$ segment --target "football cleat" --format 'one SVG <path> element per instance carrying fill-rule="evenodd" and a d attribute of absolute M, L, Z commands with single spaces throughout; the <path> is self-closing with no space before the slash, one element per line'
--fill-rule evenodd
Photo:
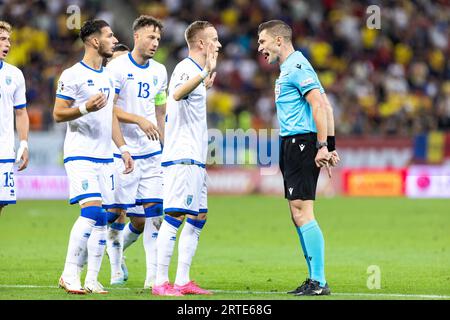
<path fill-rule="evenodd" d="M 300 296 L 312 296 L 329 295 L 332 293 L 331 292 L 327 284 L 326 284 L 322 287 L 318 281 L 314 280 L 310 280 L 309 284 L 301 291 L 293 295 Z"/>
<path fill-rule="evenodd" d="M 294 295 L 305 290 L 309 284 L 311 280 L 312 279 L 307 278 L 300 286 L 295 289 L 291 291 L 287 292 L 287 294 L 294 294 Z"/>
<path fill-rule="evenodd" d="M 67 293 L 74 294 L 86 294 L 86 292 L 81 285 L 80 279 L 76 277 L 67 277 L 63 278 L 62 275 L 59 280 L 59 288 L 63 288 Z"/>
<path fill-rule="evenodd" d="M 201 288 L 193 281 L 191 281 L 186 284 L 181 286 L 176 285 L 175 283 L 174 288 L 174 289 L 180 292 L 184 295 L 190 294 L 197 295 L 210 295 L 214 294 L 210 291 Z"/>
<path fill-rule="evenodd" d="M 147 278 L 144 283 L 144 290 L 152 290 L 152 288 L 154 284 L 154 279 L 151 279 Z"/>
<path fill-rule="evenodd" d="M 125 284 L 125 282 L 124 275 L 122 271 L 118 272 L 115 275 L 111 277 L 110 284 L 113 285 L 121 285 Z"/>
<path fill-rule="evenodd" d="M 166 282 L 161 285 L 157 286 L 158 285 L 154 285 L 152 288 L 152 294 L 158 296 L 183 296 L 183 294 L 177 290 L 175 290 L 173 286 L 168 282 Z"/>
<path fill-rule="evenodd" d="M 100 283 L 101 282 L 95 281 L 88 281 L 87 283 L 86 281 L 84 288 L 86 292 L 91 293 L 102 294 L 106 294 L 108 293 Z"/>

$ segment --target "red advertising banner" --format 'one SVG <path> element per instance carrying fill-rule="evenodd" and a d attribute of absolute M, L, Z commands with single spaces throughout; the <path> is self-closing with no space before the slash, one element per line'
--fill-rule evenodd
<path fill-rule="evenodd" d="M 405 185 L 407 169 L 351 169 L 343 171 L 343 186 L 344 194 L 350 196 L 401 196 L 405 195 Z"/>

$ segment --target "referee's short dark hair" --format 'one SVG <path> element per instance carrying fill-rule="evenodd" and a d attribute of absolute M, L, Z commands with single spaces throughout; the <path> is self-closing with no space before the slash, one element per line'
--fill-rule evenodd
<path fill-rule="evenodd" d="M 284 40 L 292 40 L 292 30 L 290 26 L 283 21 L 279 20 L 271 20 L 260 24 L 258 30 L 258 35 L 264 30 L 265 30 L 273 36 L 280 36 L 284 38 L 286 39 Z"/>
<path fill-rule="evenodd" d="M 144 27 L 150 26 L 154 26 L 155 29 L 159 29 L 159 31 L 162 31 L 163 27 L 163 25 L 161 21 L 151 16 L 147 15 L 140 15 L 133 23 L 132 28 L 134 32 Z"/>
<path fill-rule="evenodd" d="M 89 20 L 85 21 L 80 31 L 80 37 L 83 42 L 85 42 L 89 36 L 96 33 L 100 33 L 102 28 L 106 27 L 110 26 L 109 25 L 106 21 L 98 19 L 94 19 L 96 20 Z"/>

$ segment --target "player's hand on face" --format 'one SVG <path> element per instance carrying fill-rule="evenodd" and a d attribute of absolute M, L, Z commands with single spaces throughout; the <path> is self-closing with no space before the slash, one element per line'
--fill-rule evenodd
<path fill-rule="evenodd" d="M 204 81 L 206 89 L 208 89 L 212 87 L 216 76 L 216 72 L 214 72 L 210 74 Z"/>
<path fill-rule="evenodd" d="M 99 110 L 106 106 L 107 102 L 107 97 L 105 94 L 101 93 L 97 93 L 89 99 L 86 103 L 86 109 L 90 112 L 94 112 Z"/>
<path fill-rule="evenodd" d="M 134 169 L 134 162 L 129 152 L 126 152 L 122 153 L 122 159 L 124 163 L 125 169 L 123 172 L 123 174 L 127 174 L 132 172 Z"/>
<path fill-rule="evenodd" d="M 157 126 L 155 125 L 150 121 L 142 117 L 141 117 L 138 123 L 139 126 L 142 131 L 146 134 L 149 139 L 157 141 L 161 135 L 159 131 Z"/>
<path fill-rule="evenodd" d="M 215 71 L 217 62 L 218 52 L 216 52 L 216 47 L 213 42 L 209 42 L 207 45 L 206 61 L 205 68 L 211 73 Z"/>
<path fill-rule="evenodd" d="M 28 167 L 29 160 L 29 155 L 28 148 L 25 148 L 23 151 L 22 155 L 20 157 L 19 161 L 22 161 L 19 166 L 18 169 L 18 171 L 21 171 Z"/>
<path fill-rule="evenodd" d="M 333 167 L 337 165 L 340 161 L 340 158 L 336 150 L 335 150 L 331 152 L 330 151 L 331 156 L 329 161 L 329 165 L 333 166 Z"/>
<path fill-rule="evenodd" d="M 327 165 L 331 157 L 331 153 L 329 153 L 327 147 L 323 147 L 319 149 L 315 158 L 315 162 L 317 167 L 322 167 Z"/>

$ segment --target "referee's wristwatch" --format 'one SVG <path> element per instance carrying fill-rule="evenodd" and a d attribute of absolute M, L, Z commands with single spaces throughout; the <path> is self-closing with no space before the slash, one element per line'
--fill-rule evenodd
<path fill-rule="evenodd" d="M 328 144 L 325 140 L 325 142 L 322 142 L 316 141 L 316 148 L 318 149 L 322 149 L 320 148 L 328 146 Z"/>

